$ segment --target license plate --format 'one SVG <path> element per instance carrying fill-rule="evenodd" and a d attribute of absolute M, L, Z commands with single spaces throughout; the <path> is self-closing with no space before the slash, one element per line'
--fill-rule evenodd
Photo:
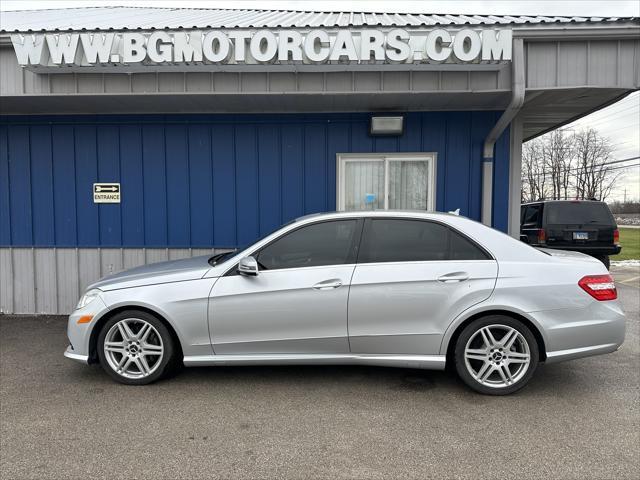
<path fill-rule="evenodd" d="M 573 232 L 573 239 L 576 240 L 588 240 L 589 236 L 588 232 Z"/>

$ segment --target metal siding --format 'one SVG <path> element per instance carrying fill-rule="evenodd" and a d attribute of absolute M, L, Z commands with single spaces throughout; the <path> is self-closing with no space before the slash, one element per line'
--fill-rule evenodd
<path fill-rule="evenodd" d="M 191 244 L 190 233 L 191 228 L 190 223 L 189 178 L 188 151 L 187 130 L 184 125 L 167 125 L 165 129 L 166 158 L 167 192 L 167 224 L 171 226 L 168 230 L 168 246 L 182 246 Z"/>
<path fill-rule="evenodd" d="M 35 245 L 51 245 L 55 243 L 53 181 L 51 127 L 42 125 L 31 127 L 30 136 L 31 168 L 32 180 L 31 186 L 32 190 L 32 202 L 33 240 Z"/>
<path fill-rule="evenodd" d="M 58 311 L 57 300 L 57 288 L 58 288 L 56 259 L 55 255 L 51 254 L 52 249 L 38 249 L 36 248 L 33 255 L 34 261 L 35 292 L 36 306 L 36 313 L 45 313 Z"/>
<path fill-rule="evenodd" d="M 258 237 L 260 209 L 272 207 L 258 204 L 258 149 L 255 125 L 236 125 L 235 130 L 235 161 L 237 180 L 236 206 L 237 210 L 236 219 L 237 241 L 239 245 L 245 245 Z"/>
<path fill-rule="evenodd" d="M 444 119 L 447 119 L 449 114 L 428 113 L 421 116 L 421 147 L 419 151 L 437 153 L 436 180 L 436 211 L 445 211 L 445 181 L 447 172 L 450 171 L 447 167 L 449 155 L 447 138 L 448 122 Z M 455 172 L 450 173 L 455 174 Z"/>
<path fill-rule="evenodd" d="M 0 244 L 7 245 L 12 243 L 11 238 L 10 180 L 9 170 L 8 133 L 8 126 L 0 126 Z"/>
<path fill-rule="evenodd" d="M 399 152 L 433 152 L 437 153 L 436 208 L 445 211 L 461 207 L 462 213 L 479 219 L 480 152 L 484 138 L 498 116 L 495 112 L 414 112 L 405 114 L 405 131 L 401 137 L 371 137 L 368 132 L 370 114 L 114 116 L 108 117 L 4 117 L 5 122 L 26 124 L 2 126 L 8 134 L 8 149 L 0 146 L 1 168 L 10 169 L 2 194 L 7 199 L 1 212 L 4 224 L 2 245 L 52 247 L 207 247 L 230 248 L 244 245 L 279 225 L 303 214 L 336 209 L 336 153 Z M 93 204 L 91 190 L 94 181 L 120 181 L 122 189 L 122 204 Z M 88 268 L 87 253 L 82 254 L 80 270 Z"/>
<path fill-rule="evenodd" d="M 587 56 L 588 46 L 587 42 L 561 42 L 558 46 L 559 53 L 557 82 L 558 86 L 587 85 Z"/>
<path fill-rule="evenodd" d="M 600 42 L 589 42 L 589 74 L 588 76 L 590 85 L 606 86 L 613 85 L 617 85 L 618 41 L 602 41 Z"/>
<path fill-rule="evenodd" d="M 23 88 L 22 87 L 22 68 L 19 67 L 15 54 L 12 48 L 0 48 L 0 95 L 7 95 L 11 94 L 22 93 Z"/>
<path fill-rule="evenodd" d="M 230 125 L 216 125 L 212 132 L 212 145 L 213 191 L 213 226 L 214 238 L 213 245 L 223 247 L 237 245 L 236 224 L 236 186 L 237 182 L 234 143 L 234 127 Z"/>
<path fill-rule="evenodd" d="M 97 129 L 98 174 L 98 181 L 107 183 L 114 182 L 118 183 L 121 177 L 120 170 L 120 147 L 119 130 L 117 126 L 113 125 L 105 125 Z M 118 204 L 101 204 L 97 206 L 99 211 L 100 231 L 100 244 L 106 246 L 118 246 L 122 245 L 121 210 Z"/>
<path fill-rule="evenodd" d="M 143 125 L 142 130 L 143 182 L 145 233 L 145 244 L 151 246 L 160 246 L 167 245 L 168 236 L 167 221 L 167 202 L 166 198 L 167 192 L 165 149 L 165 133 L 163 125 Z"/>
<path fill-rule="evenodd" d="M 33 219 L 32 214 L 31 194 L 32 184 L 31 171 L 30 128 L 25 126 L 8 126 L 8 139 L 9 191 L 10 199 L 9 203 L 11 211 L 10 215 L 11 221 L 11 244 L 18 246 L 33 245 L 34 240 L 32 226 Z"/>
<path fill-rule="evenodd" d="M 97 204 L 93 204 L 92 197 L 92 184 L 98 181 L 96 134 L 97 126 L 88 124 L 75 126 L 75 163 L 76 193 L 78 246 L 85 246 L 100 245 L 99 220 L 99 210 Z"/>
<path fill-rule="evenodd" d="M 80 295 L 78 254 L 77 249 L 66 249 L 55 249 L 56 262 L 57 294 L 58 294 L 57 303 L 58 313 L 66 313 L 72 311 Z"/>
<path fill-rule="evenodd" d="M 304 181 L 303 127 L 299 124 L 294 124 L 281 130 L 282 157 L 282 217 L 283 221 L 303 215 L 304 211 L 304 202 L 303 198 L 305 186 Z"/>
<path fill-rule="evenodd" d="M 18 249 L 14 249 L 12 258 L 14 270 L 13 271 L 13 303 L 14 313 L 36 313 L 36 302 L 35 298 L 36 290 L 36 286 L 34 264 L 34 252 L 32 248 L 22 248 Z"/>
<path fill-rule="evenodd" d="M 258 205 L 263 206 L 268 206 L 268 208 L 260 208 L 259 215 L 259 235 L 263 236 L 273 231 L 282 224 L 280 195 L 281 189 L 281 164 L 280 138 L 279 134 L 280 126 L 276 125 L 259 125 L 258 130 L 258 137 L 257 141 L 258 147 Z"/>
<path fill-rule="evenodd" d="M 526 86 L 529 88 L 539 88 L 556 85 L 557 75 L 557 47 L 555 42 L 533 42 L 527 44 L 527 61 L 526 59 L 527 71 Z"/>
<path fill-rule="evenodd" d="M 74 128 L 66 126 L 53 124 L 51 128 L 52 140 L 51 144 L 52 152 L 53 178 L 53 196 L 55 235 L 55 244 L 61 246 L 74 246 L 78 245 L 77 226 L 77 197 L 75 175 L 75 155 Z"/>
<path fill-rule="evenodd" d="M 12 249 L 0 248 L 0 313 L 9 313 L 14 312 L 14 287 L 15 279 L 12 261 Z"/>
<path fill-rule="evenodd" d="M 455 112 L 447 125 L 446 141 L 447 145 L 447 158 L 444 166 L 445 170 L 445 177 L 444 192 L 438 192 L 439 195 L 444 195 L 444 211 L 451 211 L 459 208 L 461 215 L 468 216 L 470 204 L 469 191 L 472 164 L 472 160 L 469 150 L 471 146 L 471 112 Z"/>
<path fill-rule="evenodd" d="M 213 244 L 214 234 L 213 230 L 212 173 L 211 159 L 212 151 L 210 129 L 205 125 L 194 125 L 189 128 L 189 135 L 188 139 L 189 147 L 188 163 L 190 175 L 190 211 L 186 212 L 190 217 L 190 228 L 191 244 L 197 246 Z"/>
<path fill-rule="evenodd" d="M 509 195 L 509 173 L 510 159 L 509 155 L 510 147 L 510 126 L 503 133 L 497 141 L 495 146 L 494 167 L 493 200 L 492 227 L 504 232 L 508 232 L 509 204 L 510 206 Z"/>

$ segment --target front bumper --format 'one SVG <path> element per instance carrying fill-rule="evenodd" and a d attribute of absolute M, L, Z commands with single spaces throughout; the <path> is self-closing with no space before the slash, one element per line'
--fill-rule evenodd
<path fill-rule="evenodd" d="M 89 363 L 90 353 L 90 344 L 91 334 L 95 325 L 109 310 L 100 295 L 96 299 L 84 307 L 76 310 L 68 317 L 67 336 L 70 344 L 64 353 L 65 357 L 84 363 Z M 87 323 L 78 323 L 79 318 L 91 316 L 91 321 Z"/>
<path fill-rule="evenodd" d="M 84 364 L 88 364 L 88 355 L 84 355 L 76 353 L 74 350 L 72 345 L 69 345 L 65 351 L 64 354 L 65 357 L 79 362 Z"/>

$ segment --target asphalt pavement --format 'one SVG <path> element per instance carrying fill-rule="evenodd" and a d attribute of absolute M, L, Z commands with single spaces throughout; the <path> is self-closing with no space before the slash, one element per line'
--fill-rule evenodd
<path fill-rule="evenodd" d="M 183 479 L 216 478 L 489 478 L 636 479 L 640 477 L 640 385 L 639 296 L 637 283 L 619 283 L 619 294 L 629 319 L 626 342 L 617 353 L 540 367 L 530 384 L 518 394 L 505 397 L 487 397 L 470 392 L 455 377 L 443 372 L 371 367 L 229 367 L 185 369 L 175 377 L 148 387 L 131 387 L 114 383 L 98 366 L 86 367 L 64 358 L 66 320 L 60 317 L 0 316 L 0 479 L 126 478 Z"/>

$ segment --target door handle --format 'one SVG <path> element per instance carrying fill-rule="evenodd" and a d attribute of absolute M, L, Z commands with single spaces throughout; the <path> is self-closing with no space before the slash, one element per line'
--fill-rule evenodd
<path fill-rule="evenodd" d="M 469 274 L 466 272 L 455 272 L 447 274 L 441 276 L 437 279 L 439 282 L 446 283 L 462 282 L 469 279 Z"/>
<path fill-rule="evenodd" d="M 319 290 L 328 290 L 337 288 L 341 286 L 342 286 L 342 284 L 341 280 L 337 279 L 329 279 L 331 280 L 326 280 L 318 283 L 313 286 L 314 289 Z"/>

